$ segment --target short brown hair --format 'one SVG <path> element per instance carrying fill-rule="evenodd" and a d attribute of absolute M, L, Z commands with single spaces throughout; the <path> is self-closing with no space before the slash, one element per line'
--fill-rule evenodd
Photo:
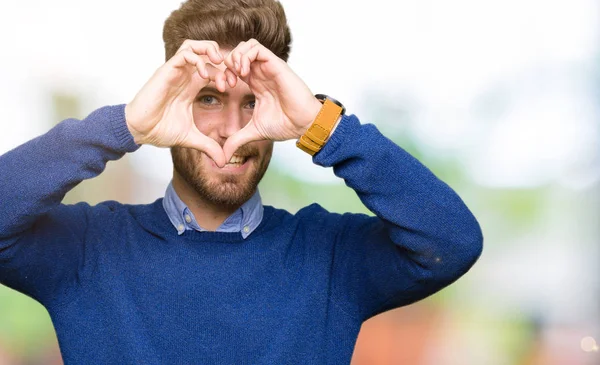
<path fill-rule="evenodd" d="M 221 48 L 235 48 L 240 42 L 255 39 L 283 60 L 287 61 L 290 52 L 291 36 L 287 20 L 282 6 L 277 0 L 188 0 L 183 2 L 178 10 L 173 11 L 164 24 L 163 32 L 166 60 L 172 57 L 186 39 L 199 40 L 209 40 L 217 42 Z"/>

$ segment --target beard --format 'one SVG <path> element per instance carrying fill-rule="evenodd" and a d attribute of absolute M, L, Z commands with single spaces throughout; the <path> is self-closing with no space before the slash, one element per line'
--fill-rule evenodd
<path fill-rule="evenodd" d="M 203 152 L 194 149 L 179 147 L 170 148 L 175 171 L 179 174 L 188 185 L 194 189 L 201 199 L 213 205 L 229 208 L 236 209 L 251 198 L 268 167 L 272 155 L 273 143 L 269 144 L 262 155 L 258 147 L 254 144 L 250 143 L 239 148 L 235 154 L 246 158 L 250 165 L 245 173 L 241 175 L 227 174 L 215 174 L 209 172 L 210 166 L 204 166 L 207 159 L 203 159 Z"/>

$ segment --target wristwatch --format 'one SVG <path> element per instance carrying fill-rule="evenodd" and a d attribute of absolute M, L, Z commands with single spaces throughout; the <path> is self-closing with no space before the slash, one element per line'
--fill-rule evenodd
<path fill-rule="evenodd" d="M 298 148 L 306 152 L 312 156 L 321 150 L 328 138 L 339 117 L 345 114 L 345 108 L 342 103 L 327 95 L 323 94 L 316 94 L 315 96 L 323 105 L 317 116 L 305 134 L 300 137 L 296 144 Z"/>

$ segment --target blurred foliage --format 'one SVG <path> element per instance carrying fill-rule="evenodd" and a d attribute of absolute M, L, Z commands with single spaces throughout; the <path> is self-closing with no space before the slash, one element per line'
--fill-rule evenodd
<path fill-rule="evenodd" d="M 51 340 L 54 336 L 54 330 L 48 313 L 43 306 L 34 300 L 26 296 L 4 286 L 0 285 L 0 313 L 4 313 L 0 317 L 0 343 L 9 348 L 14 352 L 18 354 L 36 355 L 45 346 L 52 342 Z M 3 315 L 7 313 L 11 315 Z"/>
<path fill-rule="evenodd" d="M 52 119 L 56 125 L 59 122 L 68 118 L 74 118 L 81 119 L 83 116 L 80 111 L 80 97 L 77 95 L 57 91 L 51 92 L 51 96 L 54 114 L 52 117 Z"/>

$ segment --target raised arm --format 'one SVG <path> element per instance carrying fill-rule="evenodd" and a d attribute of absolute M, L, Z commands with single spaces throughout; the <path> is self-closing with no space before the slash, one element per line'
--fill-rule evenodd
<path fill-rule="evenodd" d="M 457 194 L 418 161 L 381 134 L 373 125 L 361 125 L 355 116 L 346 116 L 341 121 L 321 151 L 314 156 L 314 162 L 324 166 L 333 166 L 334 172 L 356 191 L 362 202 L 377 216 L 371 218 L 361 215 L 345 215 L 335 251 L 333 266 L 334 295 L 347 311 L 358 318 L 365 319 L 381 311 L 416 301 L 446 286 L 467 271 L 479 256 L 482 248 L 482 236 L 478 223 Z M 251 141 L 267 139 L 278 141 L 300 138 L 308 129 L 321 108 L 321 104 L 313 95 L 306 85 L 284 62 L 255 40 L 242 43 L 229 53 L 224 63 L 248 84 L 256 97 L 256 104 L 252 120 L 242 129 L 228 139 L 224 146 L 225 156 L 230 157 L 239 146 Z"/>
<path fill-rule="evenodd" d="M 371 217 L 359 214 L 346 214 L 343 218 L 343 227 L 335 248 L 336 253 L 333 268 L 334 296 L 349 313 L 363 320 L 384 311 L 420 300 L 450 284 L 469 270 L 481 253 L 483 240 L 479 224 L 458 195 L 420 162 L 380 133 L 374 125 L 362 125 L 354 115 L 343 118 L 334 134 L 323 148 L 314 158 L 315 163 L 328 167 L 332 166 L 337 177 L 343 178 L 346 184 L 355 191 L 365 206 L 377 216 Z"/>
<path fill-rule="evenodd" d="M 3 213 L 0 217 L 0 283 L 29 295 L 42 302 L 66 291 L 77 278 L 78 271 L 82 266 L 88 212 L 90 208 L 85 204 L 70 206 L 60 204 L 65 194 L 83 180 L 95 177 L 103 171 L 108 161 L 119 159 L 126 153 L 134 151 L 142 144 L 150 144 L 163 147 L 178 146 L 194 148 L 204 152 L 221 166 L 225 164 L 224 154 L 218 143 L 199 132 L 193 120 L 192 108 L 197 92 L 211 81 L 215 81 L 218 88 L 224 89 L 227 79 L 224 73 L 209 63 L 219 64 L 224 60 L 216 43 L 205 41 L 186 41 L 172 58 L 160 67 L 129 104 L 101 108 L 82 120 L 69 119 L 62 122 L 48 132 L 0 156 L 0 207 Z"/>

